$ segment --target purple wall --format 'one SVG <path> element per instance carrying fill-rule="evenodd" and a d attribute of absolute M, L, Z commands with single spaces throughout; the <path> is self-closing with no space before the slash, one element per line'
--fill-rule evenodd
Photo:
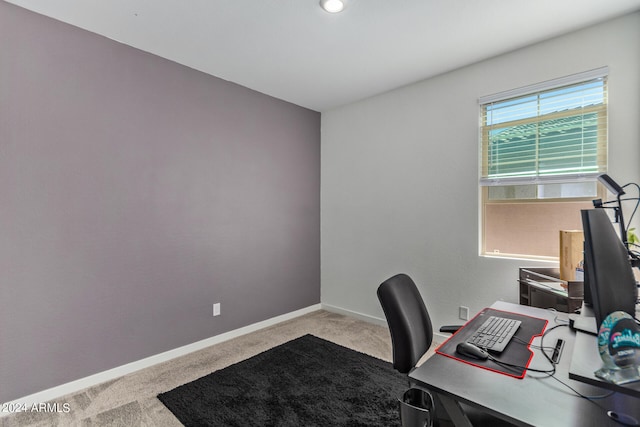
<path fill-rule="evenodd" d="M 320 302 L 320 114 L 267 96 L 0 1 L 0 402 L 8 401 L 228 331 Z M 221 302 L 222 316 L 212 317 L 212 303 Z"/>

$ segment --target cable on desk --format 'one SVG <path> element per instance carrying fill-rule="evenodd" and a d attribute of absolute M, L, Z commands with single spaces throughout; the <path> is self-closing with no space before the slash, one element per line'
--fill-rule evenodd
<path fill-rule="evenodd" d="M 562 319 L 560 316 L 560 314 L 557 309 L 553 308 L 547 308 L 548 311 L 555 313 L 556 315 L 554 318 L 554 322 L 558 325 L 567 325 L 569 324 L 569 320 L 567 319 Z"/>
<path fill-rule="evenodd" d="M 576 390 L 568 384 L 559 379 L 555 375 L 555 367 L 557 363 L 552 360 L 550 356 L 543 350 L 546 348 L 551 348 L 549 347 L 544 347 L 543 342 L 545 335 L 549 332 L 557 328 L 565 326 L 570 326 L 567 324 L 558 324 L 546 330 L 542 336 L 541 334 L 540 346 L 533 346 L 539 348 L 545 357 L 554 367 L 553 372 L 549 376 L 572 391 L 577 396 L 585 399 L 596 405 L 602 409 L 607 410 L 592 400 L 603 399 L 610 396 L 616 392 L 610 392 L 603 395 L 595 396 L 588 396 L 581 393 Z M 544 371 L 539 371 L 531 370 L 534 372 L 542 372 Z"/>
<path fill-rule="evenodd" d="M 531 345 L 530 343 L 518 337 L 515 336 L 511 339 L 521 344 L 538 349 L 540 349 L 542 353 L 545 357 L 552 365 L 552 369 L 546 370 L 536 369 L 525 366 L 507 363 L 502 361 L 491 355 L 489 355 L 489 360 L 501 366 L 506 368 L 523 369 L 527 371 L 546 374 L 550 376 L 554 375 L 556 371 L 556 365 L 544 350 L 547 349 L 552 349 L 549 347 L 544 347 L 543 342 L 544 335 L 545 335 L 552 330 L 562 326 L 569 326 L 564 324 L 559 324 L 547 329 L 541 337 L 540 345 L 538 346 Z"/>
<path fill-rule="evenodd" d="M 588 396 L 581 393 L 576 390 L 569 385 L 554 376 L 552 376 L 552 378 L 571 390 L 573 392 L 579 397 L 586 399 L 590 401 L 606 398 L 616 393 L 613 391 L 609 392 L 603 395 L 595 396 Z M 599 405 L 595 402 L 591 402 L 602 408 L 600 409 L 606 410 L 606 408 L 604 408 Z"/>
<path fill-rule="evenodd" d="M 507 368 L 515 368 L 522 369 L 533 372 L 549 374 L 549 376 L 553 376 L 555 373 L 555 365 L 553 365 L 553 369 L 549 370 L 541 370 L 530 368 L 524 366 L 503 362 L 493 356 L 489 355 L 488 359 L 492 361 L 497 364 Z"/>

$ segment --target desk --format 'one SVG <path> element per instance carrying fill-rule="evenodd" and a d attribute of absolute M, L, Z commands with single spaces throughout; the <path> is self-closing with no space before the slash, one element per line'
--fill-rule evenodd
<path fill-rule="evenodd" d="M 594 375 L 595 367 L 599 367 L 603 364 L 596 345 L 593 344 L 594 336 L 577 331 L 574 347 L 575 351 L 571 360 L 569 378 L 589 384 L 594 385 L 618 392 L 631 395 L 638 399 L 640 399 L 640 382 L 635 382 L 619 385 L 606 382 Z M 640 404 L 640 400 L 638 400 L 638 404 Z"/>
<path fill-rule="evenodd" d="M 469 365 L 436 353 L 409 375 L 412 380 L 431 391 L 434 396 L 447 410 L 457 426 L 469 426 L 467 417 L 460 417 L 459 402 L 475 407 L 519 426 L 551 427 L 622 426 L 607 417 L 605 408 L 628 413 L 640 421 L 640 400 L 633 396 L 617 393 L 594 402 L 576 396 L 573 392 L 553 378 L 541 373 L 528 373 L 524 379 L 518 379 Z M 604 389 L 570 379 L 569 371 L 576 335 L 567 327 L 559 327 L 549 332 L 544 338 L 544 346 L 553 346 L 558 338 L 566 340 L 562 356 L 556 368 L 556 377 L 584 395 L 600 396 L 610 392 Z M 490 307 L 549 320 L 548 329 L 554 326 L 556 315 L 566 319 L 566 314 L 503 302 L 497 302 Z M 546 370 L 550 367 L 549 363 L 539 350 L 534 350 L 534 356 L 529 368 Z M 539 345 L 541 339 L 537 336 L 532 345 Z"/>

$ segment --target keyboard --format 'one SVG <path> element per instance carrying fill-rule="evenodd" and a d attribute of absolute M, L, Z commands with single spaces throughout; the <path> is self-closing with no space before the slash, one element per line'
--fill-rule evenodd
<path fill-rule="evenodd" d="M 467 341 L 483 349 L 498 352 L 502 352 L 515 334 L 521 323 L 521 321 L 495 316 L 490 316 L 472 335 Z"/>

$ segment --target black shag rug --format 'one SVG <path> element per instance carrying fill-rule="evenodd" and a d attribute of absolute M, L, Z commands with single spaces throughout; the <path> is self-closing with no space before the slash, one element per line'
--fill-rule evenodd
<path fill-rule="evenodd" d="M 157 396 L 170 411 L 186 426 L 222 426 L 226 427 L 269 426 L 369 426 L 400 426 L 397 397 L 408 387 L 407 377 L 394 370 L 391 364 L 311 335 L 306 335 Z"/>

